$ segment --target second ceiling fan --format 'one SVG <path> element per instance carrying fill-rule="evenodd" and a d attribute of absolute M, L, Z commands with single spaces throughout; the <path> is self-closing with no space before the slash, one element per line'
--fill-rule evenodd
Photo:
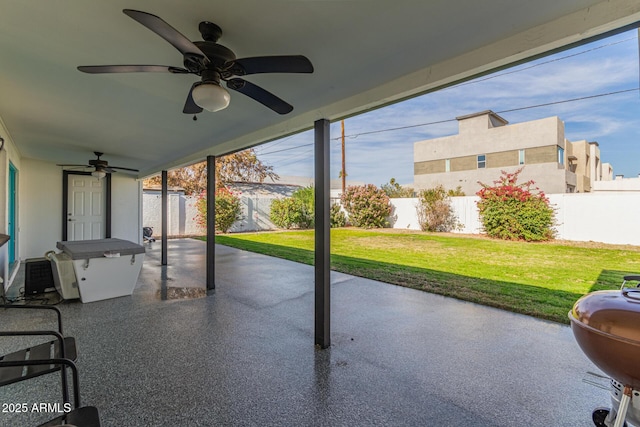
<path fill-rule="evenodd" d="M 167 72 L 175 74 L 194 74 L 201 77 L 201 81 L 195 82 L 189 91 L 183 110 L 184 114 L 198 114 L 204 110 L 217 111 L 226 108 L 230 101 L 230 95 L 221 85 L 221 81 L 226 82 L 226 87 L 249 97 L 280 114 L 287 114 L 293 110 L 293 106 L 266 90 L 250 82 L 236 76 L 265 73 L 310 73 L 314 72 L 313 65 L 306 57 L 299 55 L 269 56 L 253 57 L 237 59 L 233 51 L 217 43 L 223 32 L 216 24 L 204 21 L 198 25 L 203 41 L 191 41 L 159 17 L 142 11 L 123 9 L 124 13 L 151 30 L 174 46 L 183 56 L 184 68 L 160 65 L 113 65 L 79 66 L 78 70 L 89 74 L 143 72 Z"/>

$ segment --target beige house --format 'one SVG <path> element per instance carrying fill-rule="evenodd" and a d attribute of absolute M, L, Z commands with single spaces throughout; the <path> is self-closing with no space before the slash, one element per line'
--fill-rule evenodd
<path fill-rule="evenodd" d="M 557 116 L 512 125 L 491 110 L 469 115 L 458 117 L 459 133 L 455 135 L 416 142 L 414 146 L 414 184 L 417 189 L 426 189 L 441 185 L 448 189 L 454 189 L 459 186 L 466 195 L 474 195 L 480 188 L 479 182 L 490 184 L 500 176 L 501 170 L 512 172 L 523 167 L 519 182 L 534 180 L 537 187 L 550 194 L 557 193 L 590 192 L 594 181 L 609 180 L 614 176 L 611 165 L 601 163 L 598 143 L 585 141 L 571 142 L 565 138 L 564 124 Z"/>

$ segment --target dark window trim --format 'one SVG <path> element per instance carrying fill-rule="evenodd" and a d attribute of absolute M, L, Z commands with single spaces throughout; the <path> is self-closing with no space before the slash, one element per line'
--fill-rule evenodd
<path fill-rule="evenodd" d="M 91 172 L 73 171 L 65 170 L 63 171 L 62 206 L 63 209 L 62 214 L 62 241 L 66 241 L 68 233 L 68 225 L 67 221 L 68 213 L 68 185 L 69 175 L 91 175 Z M 105 238 L 111 238 L 111 174 L 106 174 L 105 178 Z"/>

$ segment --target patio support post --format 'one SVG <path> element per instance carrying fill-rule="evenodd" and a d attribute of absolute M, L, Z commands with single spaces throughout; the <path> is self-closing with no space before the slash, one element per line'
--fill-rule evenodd
<path fill-rule="evenodd" d="M 161 265 L 168 265 L 167 256 L 168 249 L 167 251 L 168 242 L 167 244 L 168 224 L 168 175 L 166 170 L 161 171 L 161 231 L 162 235 L 161 256 Z"/>
<path fill-rule="evenodd" d="M 314 123 L 315 140 L 314 145 L 315 180 L 315 248 L 314 257 L 315 279 L 315 344 L 323 349 L 330 347 L 330 183 L 329 176 L 330 164 L 329 160 L 330 136 L 330 121 L 322 118 Z"/>
<path fill-rule="evenodd" d="M 215 156 L 209 155 L 207 158 L 207 216 L 207 234 L 206 257 L 206 284 L 207 290 L 211 290 L 215 289 L 215 190 L 216 186 L 215 177 Z"/>

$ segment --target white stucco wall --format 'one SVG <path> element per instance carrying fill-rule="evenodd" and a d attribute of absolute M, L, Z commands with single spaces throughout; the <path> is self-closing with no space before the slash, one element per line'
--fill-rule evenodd
<path fill-rule="evenodd" d="M 556 217 L 558 224 L 558 238 L 577 241 L 590 241 L 617 244 L 623 244 L 640 245 L 640 223 L 638 219 L 638 212 L 640 212 L 640 192 L 597 192 L 589 194 L 565 194 L 549 195 L 550 202 L 557 210 Z"/>
<path fill-rule="evenodd" d="M 478 197 L 474 196 L 465 196 L 461 197 L 451 197 L 451 205 L 455 213 L 462 228 L 454 231 L 455 232 L 470 234 L 479 234 L 481 231 L 481 225 L 479 221 L 478 210 L 476 204 Z M 420 230 L 417 214 L 418 198 L 393 198 L 391 202 L 393 209 L 390 224 L 392 228 L 399 229 Z"/>
<path fill-rule="evenodd" d="M 639 177 L 623 178 L 617 178 L 613 180 L 600 181 L 596 181 L 592 183 L 592 191 L 596 192 L 599 191 L 633 191 L 640 192 L 640 175 Z"/>
<path fill-rule="evenodd" d="M 112 176 L 112 186 L 111 193 L 112 205 L 111 209 L 112 221 L 112 230 L 111 237 L 123 239 L 139 243 L 142 243 L 142 218 L 141 214 L 142 204 L 142 181 L 139 181 L 132 177 L 123 173 L 114 173 Z"/>
<path fill-rule="evenodd" d="M 169 237 L 191 235 L 204 235 L 207 231 L 198 225 L 196 218 L 198 214 L 196 206 L 197 196 L 186 196 L 180 193 L 168 193 L 168 218 L 167 231 Z M 269 220 L 271 202 L 278 197 L 241 195 L 242 218 L 231 227 L 230 232 L 269 230 L 278 228 Z M 142 224 L 153 228 L 153 235 L 156 239 L 161 237 L 161 192 L 145 191 L 143 195 Z"/>
<path fill-rule="evenodd" d="M 640 227 L 637 214 L 640 210 L 640 192 L 604 192 L 597 193 L 552 194 L 548 196 L 551 204 L 556 209 L 557 233 L 557 239 L 577 241 L 590 241 L 613 244 L 640 245 Z M 473 234 L 478 234 L 482 232 L 476 204 L 478 197 L 474 196 L 451 197 L 451 204 L 459 222 L 463 224 L 463 228 L 454 232 Z M 416 211 L 417 199 L 390 199 L 394 209 L 393 214 L 398 217 L 392 227 L 400 229 L 405 228 L 419 230 Z"/>
<path fill-rule="evenodd" d="M 272 230 L 278 228 L 270 221 L 270 211 L 272 201 L 280 197 L 268 197 L 246 196 L 242 196 L 241 201 L 242 217 L 238 222 L 237 220 L 229 231 L 232 232 L 251 231 Z"/>
<path fill-rule="evenodd" d="M 199 226 L 196 221 L 197 211 L 195 204 L 197 200 L 197 196 L 187 196 L 178 192 L 168 192 L 168 205 L 167 218 L 168 236 L 202 235 L 206 233 Z M 161 216 L 162 208 L 162 200 L 160 191 L 146 191 L 142 193 L 142 226 L 153 228 L 153 236 L 160 239 L 162 232 Z"/>
<path fill-rule="evenodd" d="M 558 194 L 549 195 L 550 201 L 556 212 L 558 239 L 578 241 L 591 241 L 614 244 L 623 244 L 640 245 L 640 227 L 637 220 L 637 213 L 640 209 L 640 192 L 607 192 L 601 193 Z M 235 223 L 230 232 L 277 229 L 269 220 L 270 203 L 274 198 L 242 196 L 243 219 Z M 481 234 L 482 229 L 476 204 L 478 196 L 451 197 L 451 204 L 462 228 L 453 232 L 469 234 Z M 398 229 L 420 230 L 416 210 L 417 198 L 390 199 L 393 207 L 391 226 Z M 154 236 L 160 237 L 160 195 L 144 194 L 144 226 L 154 226 Z M 169 198 L 169 212 L 176 217 L 194 219 L 197 213 L 188 197 L 176 195 Z M 193 220 L 185 229 L 178 225 L 182 223 L 169 217 L 169 236 L 203 234 L 206 230 L 199 229 Z M 186 203 L 179 204 L 179 199 L 187 199 Z"/>
<path fill-rule="evenodd" d="M 392 209 L 391 217 L 389 221 L 392 228 L 399 229 L 420 230 L 420 226 L 418 221 L 416 209 L 418 205 L 418 198 L 396 198 L 391 199 Z"/>
<path fill-rule="evenodd" d="M 20 243 L 19 256 L 21 260 L 43 256 L 48 250 L 55 250 L 56 242 L 61 239 L 62 203 L 62 172 L 60 167 L 54 164 L 30 159 L 23 159 L 19 178 L 20 182 L 19 194 L 20 202 L 19 223 L 20 221 L 19 239 Z"/>
<path fill-rule="evenodd" d="M 54 164 L 30 159 L 22 159 L 20 174 L 19 193 L 20 203 L 19 222 L 20 226 L 19 233 L 19 256 L 21 260 L 43 256 L 47 251 L 56 249 L 56 243 L 62 239 L 62 212 L 63 206 L 62 193 L 62 169 Z M 112 236 L 136 242 L 141 242 L 140 208 L 141 204 L 141 186 L 138 181 L 124 174 L 112 174 Z"/>

